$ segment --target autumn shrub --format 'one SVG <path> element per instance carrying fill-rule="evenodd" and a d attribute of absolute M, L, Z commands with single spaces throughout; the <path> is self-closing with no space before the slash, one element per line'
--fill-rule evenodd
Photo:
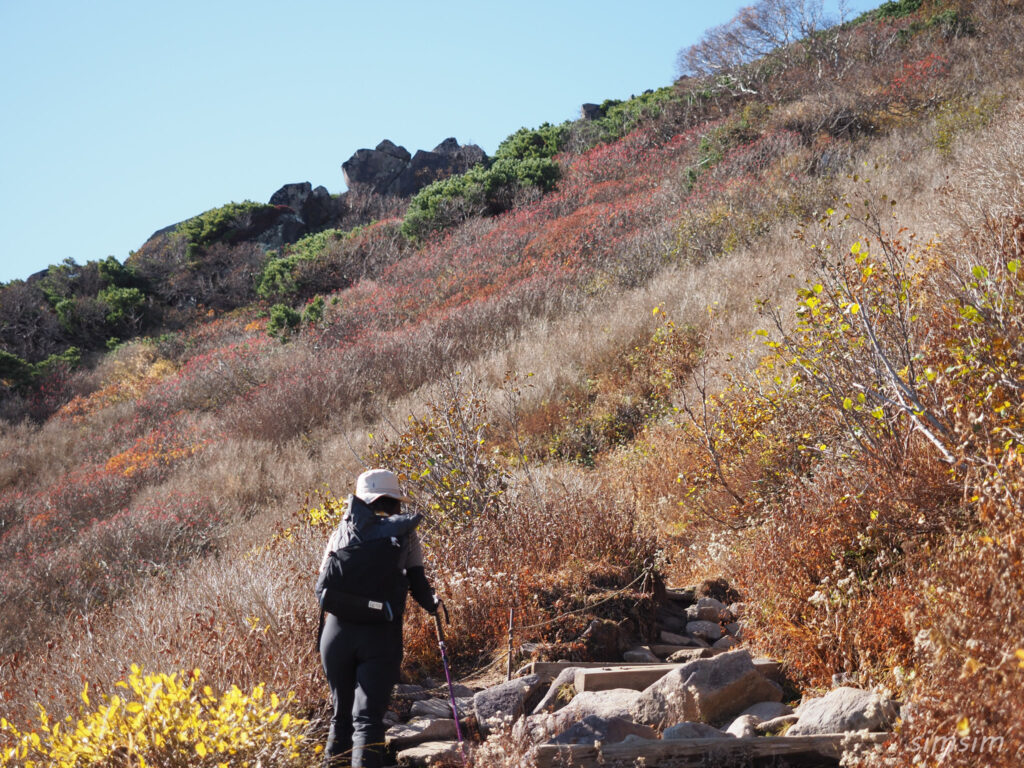
<path fill-rule="evenodd" d="M 498 646 L 507 631 L 509 609 L 518 611 L 519 640 L 565 640 L 566 615 L 579 622 L 587 612 L 596 581 L 605 589 L 626 591 L 625 600 L 650 589 L 656 568 L 655 542 L 638 521 L 634 507 L 618 498 L 543 482 L 528 474 L 513 473 L 505 456 L 488 440 L 497 418 L 470 385 L 456 377 L 449 379 L 421 417 L 411 417 L 404 432 L 379 438 L 371 462 L 394 469 L 426 520 L 420 525 L 432 580 L 454 615 L 449 644 L 455 658 L 465 662 L 483 662 L 482 651 Z M 428 625 L 413 616 L 407 653 L 410 664 L 435 666 L 436 662 Z M 587 623 L 572 625 L 578 637 Z M 510 381 L 509 397 L 515 399 L 515 381 Z M 583 526 L 589 531 L 585 538 L 575 534 Z"/>
<path fill-rule="evenodd" d="M 54 720 L 41 705 L 38 714 L 38 726 L 23 731 L 5 718 L 0 723 L 0 765 L 30 768 L 46 766 L 69 768 L 85 764 L 191 766 L 259 765 L 305 765 L 316 750 L 304 742 L 307 720 L 293 716 L 289 709 L 294 699 L 290 693 L 282 699 L 260 683 L 246 693 L 235 686 L 217 693 L 208 685 L 199 686 L 203 679 L 200 669 L 169 674 L 146 672 L 133 664 L 127 679 L 118 682 L 116 693 L 93 693 L 94 705 L 90 698 L 88 682 L 83 688 L 78 713 Z"/>

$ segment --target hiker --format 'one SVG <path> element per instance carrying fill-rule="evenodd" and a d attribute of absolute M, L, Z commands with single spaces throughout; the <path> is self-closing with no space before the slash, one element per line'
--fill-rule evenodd
<path fill-rule="evenodd" d="M 383 763 L 385 729 L 383 720 L 393 687 L 399 680 L 402 649 L 402 617 L 408 591 L 429 614 L 436 614 L 438 602 L 425 576 L 422 549 L 415 529 L 421 518 L 419 514 L 401 514 L 401 504 L 410 500 L 402 492 L 395 474 L 385 469 L 372 469 L 358 476 L 354 495 L 348 498 L 342 521 L 329 538 L 320 570 L 317 591 L 323 612 L 319 650 L 332 697 L 333 714 L 325 750 L 325 765 L 349 764 L 338 758 L 350 752 L 352 767 L 377 768 Z M 325 586 L 332 554 L 350 558 L 341 567 L 348 579 L 344 592 L 354 591 L 363 597 L 339 595 Z"/>

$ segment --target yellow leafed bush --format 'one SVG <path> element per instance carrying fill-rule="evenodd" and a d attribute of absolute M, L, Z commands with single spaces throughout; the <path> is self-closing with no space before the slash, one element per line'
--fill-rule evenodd
<path fill-rule="evenodd" d="M 46 710 L 39 704 L 39 727 L 24 732 L 5 719 L 0 720 L 0 766 L 71 768 L 95 764 L 137 766 L 195 766 L 298 765 L 304 750 L 307 720 L 294 717 L 285 710 L 294 697 L 291 693 L 283 699 L 266 691 L 262 682 L 247 693 L 234 686 L 218 695 L 209 686 L 199 687 L 200 670 L 172 674 L 146 673 L 133 664 L 129 678 L 116 684 L 124 693 L 100 696 L 102 703 L 92 704 L 86 683 L 78 718 L 68 717 L 61 722 L 51 722 Z"/>

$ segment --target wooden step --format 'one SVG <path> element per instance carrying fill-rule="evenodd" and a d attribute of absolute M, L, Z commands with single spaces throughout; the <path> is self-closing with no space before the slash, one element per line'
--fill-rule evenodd
<path fill-rule="evenodd" d="M 807 736 L 754 737 L 740 738 L 733 737 L 635 741 L 597 746 L 591 744 L 571 745 L 542 745 L 536 748 L 536 765 L 540 768 L 559 766 L 588 767 L 643 764 L 651 768 L 662 762 L 678 766 L 705 766 L 728 760 L 803 755 L 839 759 L 846 750 L 859 745 L 880 745 L 892 736 L 887 733 L 850 733 Z"/>
<path fill-rule="evenodd" d="M 642 690 L 658 680 L 670 671 L 683 665 L 683 663 L 668 663 L 650 664 L 612 665 L 596 668 L 582 668 L 576 674 L 574 682 L 577 692 L 607 690 L 618 688 L 626 688 L 634 690 Z M 754 667 L 769 679 L 779 682 L 781 668 L 778 662 L 765 658 L 754 659 Z"/>

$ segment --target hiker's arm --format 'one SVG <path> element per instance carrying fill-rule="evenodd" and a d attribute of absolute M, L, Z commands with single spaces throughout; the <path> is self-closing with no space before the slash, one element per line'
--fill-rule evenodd
<path fill-rule="evenodd" d="M 407 575 L 411 593 L 415 600 L 429 613 L 433 614 L 437 609 L 437 600 L 431 587 L 425 575 L 424 567 L 421 566 L 407 568 Z"/>
<path fill-rule="evenodd" d="M 417 534 L 414 530 L 406 540 L 407 551 L 405 553 L 405 568 L 411 594 L 418 603 L 429 613 L 434 613 L 437 609 L 437 600 L 425 575 L 422 548 Z"/>

